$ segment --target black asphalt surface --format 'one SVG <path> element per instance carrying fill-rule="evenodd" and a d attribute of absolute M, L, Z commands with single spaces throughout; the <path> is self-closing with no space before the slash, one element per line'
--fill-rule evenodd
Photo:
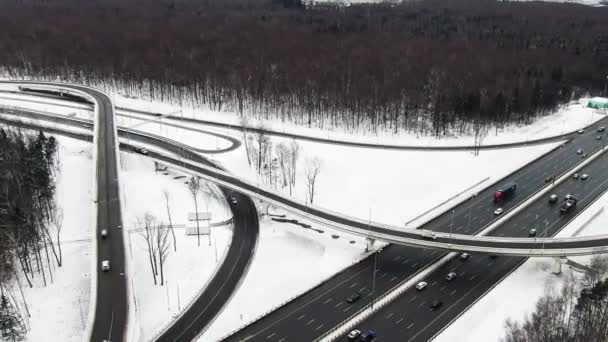
<path fill-rule="evenodd" d="M 125 338 L 128 314 L 127 284 L 125 272 L 125 259 L 118 177 L 118 158 L 116 154 L 116 143 L 114 125 L 113 106 L 110 99 L 104 94 L 92 89 L 75 85 L 57 84 L 62 87 L 81 91 L 95 97 L 98 103 L 99 122 L 95 123 L 95 127 L 98 131 L 97 158 L 96 172 L 97 178 L 97 203 L 96 234 L 100 234 L 102 229 L 108 229 L 108 235 L 106 239 L 97 238 L 97 282 L 95 312 L 95 317 L 91 333 L 91 341 L 109 340 L 114 341 L 123 341 Z M 102 272 L 101 267 L 102 260 L 109 260 L 111 268 L 108 272 Z"/>
<path fill-rule="evenodd" d="M 359 328 L 375 330 L 381 340 L 386 339 L 402 341 L 428 341 L 450 323 L 528 258 L 522 257 L 499 256 L 495 258 L 480 254 L 473 255 L 466 261 L 457 258 L 449 262 L 425 280 L 429 285 L 422 292 L 413 288 L 360 324 Z M 542 197 L 508 220 L 490 235 L 497 236 L 508 236 L 527 237 L 531 228 L 537 229 L 537 236 L 550 237 L 555 235 L 580 213 L 608 190 L 608 155 L 604 154 L 584 168 L 582 172 L 591 175 L 587 180 L 575 179 L 571 178 L 555 187 L 553 192 L 560 197 L 560 203 L 550 204 L 547 196 Z M 571 194 L 579 200 L 575 209 L 567 214 L 559 214 L 559 206 L 566 194 Z M 430 309 L 430 304 L 437 299 L 443 303 L 442 307 L 434 311 Z M 457 272 L 457 277 L 449 282 L 445 278 L 449 272 Z M 346 341 L 345 335 L 340 340 Z M 379 272 L 384 271 L 381 266 Z"/>
<path fill-rule="evenodd" d="M 198 297 L 178 320 L 155 341 L 162 342 L 192 341 L 208 326 L 229 300 L 246 270 L 253 255 L 259 229 L 259 224 L 257 218 L 257 213 L 254 202 L 248 197 L 223 188 L 222 189 L 228 199 L 232 195 L 237 199 L 238 205 L 232 205 L 235 226 L 233 236 L 235 237 L 230 245 L 226 258 L 213 278 L 208 284 L 201 296 Z"/>

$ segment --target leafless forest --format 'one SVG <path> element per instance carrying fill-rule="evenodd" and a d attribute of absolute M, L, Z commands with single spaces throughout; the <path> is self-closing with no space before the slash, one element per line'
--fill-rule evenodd
<path fill-rule="evenodd" d="M 556 291 L 550 288 L 545 296 L 539 299 L 533 312 L 525 317 L 523 323 L 507 320 L 505 324 L 506 331 L 503 342 L 598 342 L 608 341 L 608 278 L 608 259 L 604 257 L 593 257 L 590 267 L 593 271 L 586 274 L 582 279 L 566 278 L 560 291 Z"/>
<path fill-rule="evenodd" d="M 483 0 L 428 0 L 391 4 L 341 6 L 333 5 L 303 5 L 299 0 L 90 0 L 16 0 L 0 2 L 0 63 L 9 75 L 71 80 L 125 91 L 137 96 L 176 102 L 186 101 L 216 110 L 231 110 L 254 118 L 276 118 L 314 127 L 338 126 L 352 130 L 415 131 L 439 136 L 452 131 L 459 133 L 510 122 L 523 123 L 554 110 L 560 105 L 583 94 L 599 94 L 604 90 L 608 65 L 608 9 L 569 4 Z"/>

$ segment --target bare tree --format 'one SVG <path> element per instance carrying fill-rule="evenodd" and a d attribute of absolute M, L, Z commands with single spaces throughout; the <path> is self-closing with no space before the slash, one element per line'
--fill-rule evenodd
<path fill-rule="evenodd" d="M 168 256 L 169 252 L 170 243 L 168 239 L 169 232 L 168 229 L 164 228 L 161 222 L 157 227 L 155 237 L 156 248 L 158 257 L 158 267 L 160 270 L 160 285 L 163 286 L 164 284 L 164 265 Z"/>
<path fill-rule="evenodd" d="M 176 238 L 172 222 L 169 201 L 169 192 L 166 190 L 164 190 L 163 193 L 165 200 L 167 213 L 169 224 L 169 228 L 171 231 L 173 239 L 173 242 L 174 252 L 176 252 Z"/>
<path fill-rule="evenodd" d="M 314 157 L 314 158 L 306 160 L 306 168 L 305 173 L 306 179 L 305 179 L 308 191 L 308 196 L 311 204 L 313 204 L 314 200 L 316 182 L 322 166 L 322 161 L 318 157 Z"/>
<path fill-rule="evenodd" d="M 242 129 L 243 137 L 243 143 L 245 147 L 248 163 L 250 167 L 252 163 L 250 152 L 250 145 L 248 141 L 248 137 L 247 132 L 248 120 L 247 118 L 242 112 L 239 118 Z"/>
<path fill-rule="evenodd" d="M 290 175 L 290 167 L 291 169 L 290 160 L 291 156 L 290 154 L 289 147 L 283 143 L 279 143 L 276 147 L 277 160 L 281 171 L 281 189 L 291 184 L 291 179 L 288 179 L 288 175 Z M 291 193 L 291 185 L 290 187 L 290 195 Z"/>
<path fill-rule="evenodd" d="M 259 125 L 258 129 L 254 135 L 254 139 L 257 146 L 257 156 L 256 160 L 257 164 L 257 170 L 259 174 L 261 174 L 263 165 L 266 164 L 268 153 L 270 146 L 270 137 L 265 133 L 266 129 L 263 125 Z"/>
<path fill-rule="evenodd" d="M 146 243 L 146 249 L 148 253 L 150 265 L 155 286 L 157 283 L 157 279 L 156 277 L 158 273 L 157 268 L 156 260 L 157 246 L 155 242 L 155 228 L 157 228 L 156 222 L 156 218 L 150 214 L 146 213 L 143 219 L 137 218 L 137 224 L 139 233 L 144 239 Z"/>
<path fill-rule="evenodd" d="M 56 244 L 57 248 L 55 248 L 55 244 L 51 236 L 49 229 L 44 229 L 45 236 L 48 242 L 51 247 L 51 250 L 54 256 L 59 267 L 63 266 L 62 265 L 62 255 L 60 235 L 61 234 L 63 218 L 63 213 L 62 209 L 56 209 L 56 211 L 52 218 L 52 222 L 55 229 Z"/>
<path fill-rule="evenodd" d="M 200 183 L 200 179 L 197 177 L 192 176 L 189 182 L 188 183 L 188 187 L 193 197 L 194 202 L 195 206 L 195 215 L 197 231 L 197 236 L 198 246 L 200 246 L 200 229 L 198 215 L 198 203 L 197 196 L 200 191 L 201 184 Z"/>
<path fill-rule="evenodd" d="M 291 141 L 290 147 L 290 151 L 291 157 L 289 161 L 291 167 L 290 168 L 290 196 L 292 193 L 292 189 L 295 185 L 296 179 L 297 164 L 300 154 L 300 146 L 295 139 Z"/>

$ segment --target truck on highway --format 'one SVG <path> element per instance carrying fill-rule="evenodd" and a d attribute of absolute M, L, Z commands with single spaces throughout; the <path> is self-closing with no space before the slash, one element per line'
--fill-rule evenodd
<path fill-rule="evenodd" d="M 560 207 L 560 213 L 563 214 L 564 214 L 570 211 L 574 208 L 575 208 L 577 203 L 577 199 L 573 197 L 569 197 L 571 198 L 566 199 L 562 205 Z"/>
<path fill-rule="evenodd" d="M 515 191 L 517 187 L 517 183 L 511 182 L 504 185 L 500 188 L 494 193 L 494 202 L 500 202 L 504 200 L 508 197 L 512 195 Z"/>

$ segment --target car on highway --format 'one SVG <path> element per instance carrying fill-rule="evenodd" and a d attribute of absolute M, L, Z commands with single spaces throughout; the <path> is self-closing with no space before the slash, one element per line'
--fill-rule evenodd
<path fill-rule="evenodd" d="M 422 232 L 422 236 L 424 239 L 431 240 L 436 240 L 437 238 L 435 233 L 427 230 Z"/>
<path fill-rule="evenodd" d="M 583 153 L 582 156 L 582 158 L 586 158 L 587 157 L 587 153 Z"/>
<path fill-rule="evenodd" d="M 605 128 L 604 126 L 600 126 L 597 130 L 597 132 L 604 132 Z"/>
<path fill-rule="evenodd" d="M 445 278 L 448 281 L 450 281 L 454 279 L 457 275 L 455 272 L 451 272 L 447 274 Z"/>
<path fill-rule="evenodd" d="M 347 297 L 346 301 L 351 304 L 357 301 L 361 298 L 361 294 L 357 292 L 356 292 Z"/>
<path fill-rule="evenodd" d="M 601 135 L 597 135 L 596 138 L 596 140 L 601 140 L 602 138 L 602 136 Z"/>
<path fill-rule="evenodd" d="M 110 270 L 110 261 L 108 260 L 103 260 L 101 263 L 101 267 L 102 271 L 107 272 Z"/>
<path fill-rule="evenodd" d="M 233 205 L 237 205 L 238 203 L 237 199 L 235 198 L 237 197 L 232 196 L 230 199 L 231 204 Z"/>
<path fill-rule="evenodd" d="M 144 148 L 136 148 L 136 152 L 141 154 L 144 155 L 148 155 L 148 150 Z"/>
<path fill-rule="evenodd" d="M 588 179 L 589 175 L 588 174 L 584 174 L 581 176 L 581 180 L 585 180 Z"/>
<path fill-rule="evenodd" d="M 555 180 L 555 177 L 554 176 L 550 176 L 545 178 L 545 183 L 549 183 Z"/>
<path fill-rule="evenodd" d="M 83 127 L 87 129 L 93 128 L 92 127 L 92 125 L 88 124 L 84 124 Z"/>
<path fill-rule="evenodd" d="M 583 150 L 581 149 L 579 149 L 575 152 L 578 154 L 582 154 L 583 152 Z"/>
<path fill-rule="evenodd" d="M 460 255 L 460 259 L 463 260 L 467 260 L 470 256 L 470 254 L 466 253 L 461 253 Z"/>
<path fill-rule="evenodd" d="M 359 340 L 363 342 L 371 342 L 375 341 L 376 337 L 376 335 L 375 331 L 371 330 L 367 330 L 369 331 L 363 332 L 361 333 L 360 338 Z"/>
<path fill-rule="evenodd" d="M 438 300 L 434 300 L 431 304 L 430 307 L 433 311 L 438 309 L 443 305 L 442 301 Z"/>
<path fill-rule="evenodd" d="M 108 233 L 107 229 L 102 229 L 100 234 L 103 240 L 104 239 L 107 237 Z"/>
<path fill-rule="evenodd" d="M 582 134 L 585 132 L 583 131 L 585 130 L 581 129 L 577 131 L 578 134 Z"/>
<path fill-rule="evenodd" d="M 574 198 L 574 196 L 570 194 L 568 194 L 564 196 L 564 200 L 569 200 Z"/>
<path fill-rule="evenodd" d="M 494 215 L 496 215 L 497 216 L 502 214 L 504 210 L 502 209 L 504 208 L 498 208 L 494 211 Z"/>
<path fill-rule="evenodd" d="M 418 291 L 422 290 L 428 286 L 427 282 L 423 281 L 420 282 L 415 286 Z"/>
<path fill-rule="evenodd" d="M 347 336 L 348 341 L 354 341 L 358 340 L 361 334 L 361 331 L 357 329 L 353 329 L 355 330 L 350 331 L 348 335 Z"/>
<path fill-rule="evenodd" d="M 529 236 L 531 237 L 535 237 L 537 233 L 537 230 L 535 229 L 531 229 L 529 232 Z"/>
<path fill-rule="evenodd" d="M 558 196 L 555 194 L 551 194 L 549 197 L 549 203 L 556 203 L 558 199 Z"/>
<path fill-rule="evenodd" d="M 573 179 L 578 179 L 579 178 L 579 174 L 578 173 L 574 173 L 573 175 Z"/>

